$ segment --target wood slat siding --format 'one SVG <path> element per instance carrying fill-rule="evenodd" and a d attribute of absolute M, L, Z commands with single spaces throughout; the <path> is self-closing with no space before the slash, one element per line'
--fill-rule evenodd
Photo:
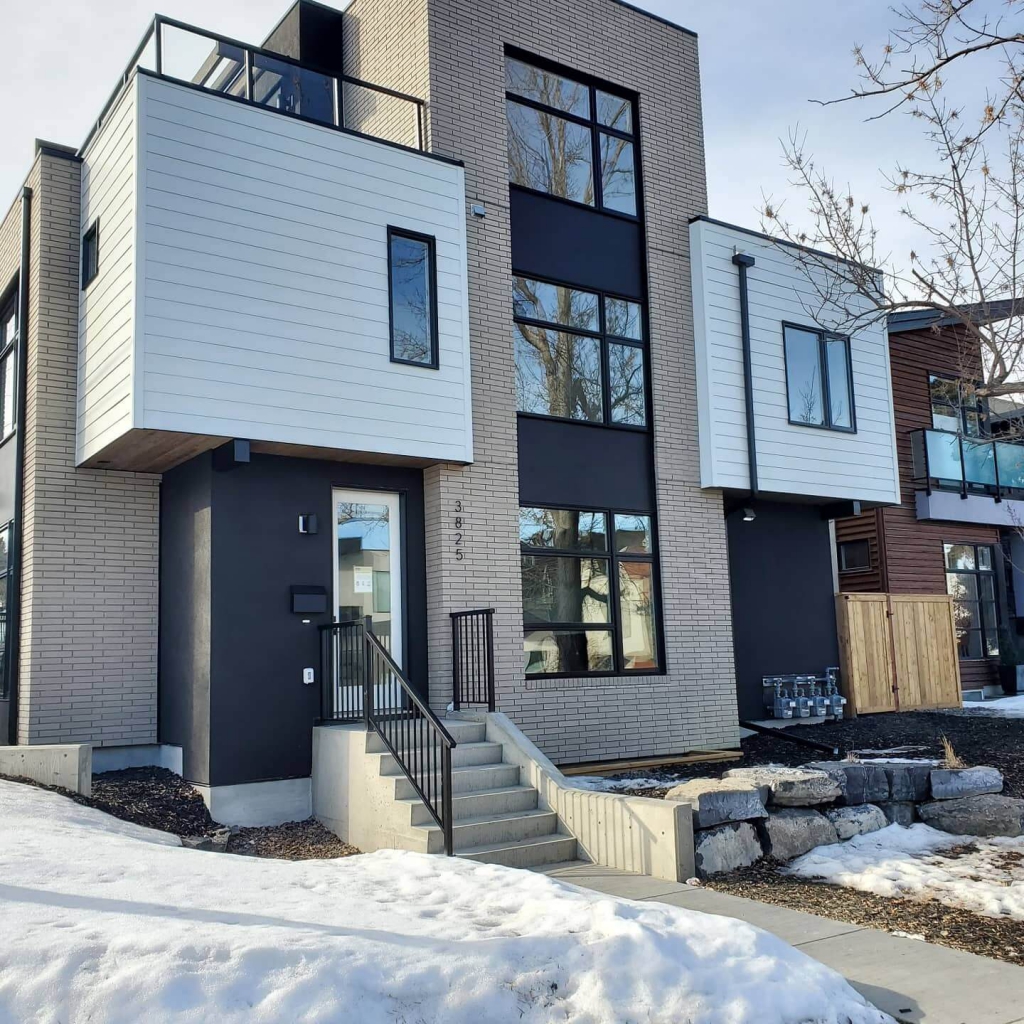
<path fill-rule="evenodd" d="M 472 461 L 465 192 L 463 168 L 144 75 L 127 91 L 137 97 L 137 253 L 138 283 L 129 376 L 130 418 L 120 391 L 116 419 L 96 393 L 84 392 L 79 461 L 91 459 L 129 428 L 391 455 L 431 461 Z M 392 225 L 436 238 L 439 369 L 390 362 L 387 228 Z M 111 145 L 112 123 L 99 132 L 97 146 Z"/>
<path fill-rule="evenodd" d="M 77 462 L 81 463 L 87 454 L 100 449 L 131 427 L 132 399 L 133 336 L 135 308 L 137 96 L 131 88 L 124 93 L 101 132 L 96 135 L 84 155 L 82 167 L 81 228 L 82 235 L 99 219 L 98 275 L 80 295 L 77 418 Z"/>
<path fill-rule="evenodd" d="M 900 505 L 879 509 L 836 522 L 837 542 L 873 533 L 877 560 L 873 559 L 878 578 L 842 573 L 838 576 L 841 593 L 886 590 L 894 594 L 946 594 L 944 543 L 971 543 L 999 546 L 999 530 L 994 527 L 952 522 L 919 521 L 916 516 L 910 432 L 932 426 L 930 394 L 928 384 L 929 373 L 939 373 L 960 376 L 973 373 L 965 347 L 954 328 L 937 333 L 930 330 L 890 334 L 889 342 L 900 478 Z M 960 673 L 963 688 L 968 689 L 998 683 L 998 663 L 995 659 L 961 660 Z M 875 526 L 867 525 L 873 517 Z"/>
<path fill-rule="evenodd" d="M 691 224 L 691 246 L 696 255 L 692 265 L 695 315 L 702 486 L 741 489 L 749 487 L 738 276 L 731 259 L 737 250 L 753 255 L 757 263 L 748 271 L 748 282 L 758 475 L 761 491 L 777 494 L 881 502 L 897 501 L 898 490 L 888 356 L 884 326 L 875 324 L 858 331 L 851 339 L 857 433 L 851 433 L 789 424 L 783 333 L 784 321 L 814 327 L 827 317 L 803 268 L 786 249 L 750 233 L 701 220 Z"/>

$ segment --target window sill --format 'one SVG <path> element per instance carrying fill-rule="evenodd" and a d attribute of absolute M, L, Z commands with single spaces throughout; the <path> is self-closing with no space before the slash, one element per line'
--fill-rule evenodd
<path fill-rule="evenodd" d="M 805 429 L 822 431 L 830 433 L 850 435 L 857 435 L 857 427 L 844 427 L 830 426 L 823 424 L 815 424 L 805 423 L 788 419 L 789 425 Z"/>

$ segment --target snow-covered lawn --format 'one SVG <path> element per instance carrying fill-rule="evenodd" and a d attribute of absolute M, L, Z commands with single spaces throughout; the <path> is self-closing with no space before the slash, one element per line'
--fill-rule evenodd
<path fill-rule="evenodd" d="M 1015 718 L 1024 717 L 1024 694 L 980 702 L 964 701 L 962 705 L 964 710 L 976 713 L 996 715 Z"/>
<path fill-rule="evenodd" d="M 994 918 L 1004 916 L 1024 921 L 1024 838 L 981 838 L 950 835 L 920 823 L 905 828 L 895 824 L 873 833 L 858 836 L 845 843 L 819 847 L 788 865 L 784 871 L 804 878 L 818 879 L 880 895 L 932 900 Z M 973 843 L 977 851 L 950 857 L 949 850 Z"/>
<path fill-rule="evenodd" d="M 890 1019 L 865 1003 L 838 974 L 746 923 L 653 904 L 633 903 L 575 889 L 541 875 L 439 857 L 389 852 L 330 861 L 284 862 L 181 849 L 171 837 L 124 823 L 40 789 L 0 781 L 0 1023 L 25 1024 L 89 1021 L 94 1024 L 182 1021 L 395 1024 L 536 1024 L 557 1021 L 581 1024 L 775 1024 L 882 1024 Z"/>

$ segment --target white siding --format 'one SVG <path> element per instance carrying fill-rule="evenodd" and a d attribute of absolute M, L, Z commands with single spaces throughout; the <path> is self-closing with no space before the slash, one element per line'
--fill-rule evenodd
<path fill-rule="evenodd" d="M 135 90 L 127 90 L 83 155 L 82 176 L 81 229 L 82 235 L 98 220 L 99 253 L 98 274 L 80 296 L 79 327 L 77 441 L 77 461 L 87 458 L 131 427 L 131 403 L 132 345 L 135 299 L 135 248 L 137 109 Z"/>
<path fill-rule="evenodd" d="M 472 461 L 464 171 L 455 165 L 140 74 L 136 84 L 139 112 L 138 299 L 136 303 L 131 426 L 447 461 Z M 387 245 L 388 225 L 436 237 L 440 369 L 434 370 L 390 362 Z"/>
<path fill-rule="evenodd" d="M 899 492 L 887 334 L 883 323 L 874 323 L 854 333 L 851 338 L 856 434 L 789 424 L 782 323 L 832 326 L 802 268 L 787 248 L 752 233 L 702 220 L 691 224 L 691 240 L 702 486 L 745 490 L 749 487 L 738 276 L 732 257 L 739 251 L 754 256 L 755 264 L 748 272 L 748 282 L 758 483 L 764 494 L 899 503 Z"/>

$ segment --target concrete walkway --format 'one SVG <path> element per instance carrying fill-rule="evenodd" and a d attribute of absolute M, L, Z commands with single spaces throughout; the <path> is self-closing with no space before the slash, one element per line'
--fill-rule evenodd
<path fill-rule="evenodd" d="M 898 1020 L 914 1024 L 1024 1024 L 1024 968 L 1018 966 L 883 932 L 679 883 L 673 883 L 580 862 L 538 870 L 572 884 L 628 899 L 657 901 L 695 911 L 737 918 L 763 928 L 844 975 L 868 1000 Z"/>

